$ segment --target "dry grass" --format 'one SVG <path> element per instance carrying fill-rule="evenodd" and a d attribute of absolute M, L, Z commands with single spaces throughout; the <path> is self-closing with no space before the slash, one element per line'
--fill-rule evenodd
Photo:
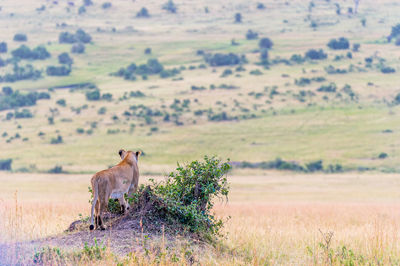
<path fill-rule="evenodd" d="M 396 177 L 392 175 L 379 176 L 350 174 L 342 175 L 281 175 L 271 173 L 265 176 L 231 177 L 232 193 L 228 204 L 218 203 L 215 209 L 218 216 L 225 217 L 230 216 L 225 228 L 227 236 L 215 247 L 194 245 L 185 240 L 175 240 L 166 253 L 161 252 L 164 241 L 160 238 L 150 240 L 146 249 L 132 249 L 131 257 L 120 256 L 119 260 L 124 260 L 127 265 L 140 263 L 153 264 L 160 261 L 164 264 L 175 264 L 178 257 L 180 262 L 198 261 L 202 264 L 222 265 L 243 264 L 342 264 L 350 255 L 343 252 L 343 247 L 353 252 L 354 256 L 350 258 L 358 264 L 369 262 L 373 264 L 383 264 L 398 263 L 400 258 L 400 248 L 398 244 L 400 221 L 399 204 L 397 200 L 397 192 L 393 188 Z M 88 195 L 85 189 L 89 177 L 62 175 L 65 183 L 52 181 L 52 176 L 12 174 L 8 181 L 9 191 L 33 177 L 42 182 L 31 183 L 29 188 L 23 189 L 16 194 L 6 192 L 4 187 L 0 189 L 2 195 L 0 209 L 0 243 L 35 239 L 62 233 L 71 222 L 77 218 L 79 213 L 87 216 L 89 210 Z M 116 258 L 111 253 L 111 248 L 107 248 L 101 262 L 110 265 Z M 96 264 L 93 260 L 86 257 L 80 258 L 71 257 L 69 263 Z M 323 234 L 333 232 L 332 238 L 327 248 Z M 69 189 L 64 185 L 72 180 L 79 189 Z M 141 245 L 141 240 L 134 239 L 132 245 Z M 52 189 L 60 193 L 44 192 Z M 47 186 L 42 185 L 47 178 Z M 147 182 L 145 176 L 141 182 Z M 353 185 L 345 187 L 345 183 Z M 0 176 L 5 181 L 5 175 Z"/>

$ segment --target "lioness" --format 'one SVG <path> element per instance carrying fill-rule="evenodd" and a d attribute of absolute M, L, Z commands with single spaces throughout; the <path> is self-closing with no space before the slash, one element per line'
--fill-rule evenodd
<path fill-rule="evenodd" d="M 98 172 L 91 178 L 92 189 L 94 196 L 91 211 L 91 223 L 89 229 L 92 230 L 99 227 L 101 230 L 105 230 L 104 224 L 102 219 L 102 215 L 107 209 L 110 196 L 119 200 L 121 206 L 125 212 L 129 209 L 129 207 L 124 198 L 124 194 L 128 193 L 129 198 L 137 190 L 139 177 L 138 159 L 141 152 L 139 151 L 134 152 L 121 149 L 119 153 L 122 160 L 119 164 L 109 169 Z M 94 224 L 94 218 L 93 213 L 95 209 L 95 227 Z"/>

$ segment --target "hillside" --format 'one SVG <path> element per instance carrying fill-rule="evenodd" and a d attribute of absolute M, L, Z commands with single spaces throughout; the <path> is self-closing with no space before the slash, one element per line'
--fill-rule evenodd
<path fill-rule="evenodd" d="M 189 161 L 205 154 L 216 154 L 235 162 L 248 161 L 254 163 L 280 158 L 302 164 L 322 160 L 325 165 L 341 165 L 340 169 L 398 171 L 400 128 L 396 96 L 400 91 L 400 47 L 395 45 L 397 34 L 391 29 L 399 23 L 400 4 L 395 1 L 362 0 L 355 15 L 353 1 L 200 1 L 175 1 L 176 14 L 162 8 L 166 1 L 112 1 L 110 6 L 98 1 L 89 6 L 82 1 L 20 1 L 5 1 L 1 2 L 0 21 L 2 27 L 0 42 L 7 43 L 7 52 L 0 54 L 4 66 L 0 67 L 1 87 L 10 87 L 21 94 L 46 92 L 51 98 L 37 99 L 35 105 L 0 109 L 0 159 L 12 159 L 13 171 L 30 172 L 64 171 L 74 173 L 92 173 L 118 161 L 117 151 L 122 147 L 129 149 L 143 149 L 141 168 L 146 173 L 164 173 L 179 161 Z M 338 51 L 327 46 L 330 41 L 342 37 L 349 41 L 349 45 Z M 65 52 L 73 62 L 60 64 L 58 56 Z M 15 51 L 22 45 L 27 45 L 32 52 L 20 51 L 19 56 Z M 17 33 L 26 35 L 27 41 L 14 41 Z M 264 47 L 259 46 L 261 38 L 269 38 L 273 45 L 263 42 Z M 0 103 L 10 101 L 3 90 Z M 310 49 L 316 49 L 317 59 L 310 53 Z M 391 42 L 386 38 L 393 34 Z M 24 79 L 12 81 L 16 77 Z"/>

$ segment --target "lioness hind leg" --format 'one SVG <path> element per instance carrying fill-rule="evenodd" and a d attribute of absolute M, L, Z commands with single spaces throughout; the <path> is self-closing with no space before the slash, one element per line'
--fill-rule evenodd
<path fill-rule="evenodd" d="M 123 214 L 127 213 L 127 210 L 129 210 L 129 205 L 125 200 L 124 196 L 123 196 L 119 198 L 118 199 L 119 203 L 121 207 L 121 211 Z"/>
<path fill-rule="evenodd" d="M 99 226 L 99 227 L 101 230 L 105 230 L 105 228 L 102 217 L 103 213 L 105 213 L 108 207 L 108 202 L 107 202 L 103 199 L 100 203 L 100 210 L 98 218 Z"/>

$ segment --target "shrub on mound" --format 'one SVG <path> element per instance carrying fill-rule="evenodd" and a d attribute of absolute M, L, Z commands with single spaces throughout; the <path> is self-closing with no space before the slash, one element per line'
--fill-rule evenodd
<path fill-rule="evenodd" d="M 158 183 L 151 179 L 151 185 L 146 186 L 141 185 L 133 198 L 127 198 L 133 207 L 127 215 L 121 218 L 116 218 L 112 224 L 112 228 L 115 229 L 131 228 L 140 230 L 143 228 L 149 231 L 153 230 L 158 231 L 164 226 L 165 232 L 173 234 L 189 234 L 202 240 L 213 241 L 215 237 L 221 235 L 220 230 L 223 225 L 223 221 L 212 214 L 213 202 L 215 198 L 227 198 L 229 191 L 228 181 L 226 175 L 232 166 L 227 162 L 222 162 L 219 158 L 205 156 L 203 161 L 194 161 L 184 166 L 178 164 L 176 171 L 169 174 L 165 180 Z M 109 210 L 114 213 L 120 210 L 119 206 L 115 206 L 116 202 L 110 198 Z"/>

